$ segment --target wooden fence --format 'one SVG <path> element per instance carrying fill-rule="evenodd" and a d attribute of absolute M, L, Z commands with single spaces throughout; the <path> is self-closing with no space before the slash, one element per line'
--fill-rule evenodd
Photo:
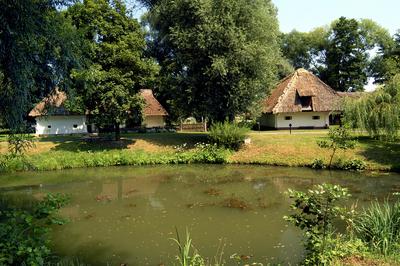
<path fill-rule="evenodd" d="M 186 124 L 183 124 L 183 123 L 178 126 L 177 129 L 178 130 L 182 132 L 207 132 L 207 125 L 204 121 L 204 123 Z"/>

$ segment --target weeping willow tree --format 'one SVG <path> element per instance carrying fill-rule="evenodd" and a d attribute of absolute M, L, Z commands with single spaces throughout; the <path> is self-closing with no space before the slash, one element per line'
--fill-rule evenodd
<path fill-rule="evenodd" d="M 344 122 L 354 129 L 361 129 L 365 130 L 373 137 L 377 138 L 382 138 L 390 140 L 397 138 L 400 127 L 400 74 L 398 74 L 383 87 L 370 94 L 367 94 L 358 99 L 346 99 L 344 106 Z"/>

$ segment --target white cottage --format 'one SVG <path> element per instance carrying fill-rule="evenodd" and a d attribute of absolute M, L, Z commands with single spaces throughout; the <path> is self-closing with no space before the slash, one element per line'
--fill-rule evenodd
<path fill-rule="evenodd" d="M 166 123 L 166 118 L 168 115 L 167 111 L 164 108 L 154 96 L 152 90 L 150 89 L 143 89 L 139 91 L 141 95 L 144 99 L 145 101 L 145 106 L 143 112 L 143 126 L 144 126 L 148 128 L 161 127 L 165 127 Z"/>
<path fill-rule="evenodd" d="M 59 91 L 57 87 L 49 96 L 45 98 L 30 111 L 29 116 L 34 117 L 36 121 L 36 134 L 39 135 L 75 134 L 83 134 L 88 133 L 88 122 L 87 115 L 83 114 L 70 113 L 64 106 L 67 96 L 65 92 Z M 153 95 L 152 90 L 148 89 L 144 89 L 139 92 L 145 100 L 145 107 L 143 111 L 143 125 L 148 128 L 159 127 L 165 127 L 168 114 L 164 108 Z"/>
<path fill-rule="evenodd" d="M 263 104 L 263 115 L 259 118 L 260 126 L 267 128 L 284 129 L 293 128 L 325 128 L 329 127 L 329 118 L 332 113 L 340 111 L 340 102 L 343 97 L 313 74 L 304 69 L 299 69 L 282 80 L 271 92 L 270 96 L 266 98 Z"/>
<path fill-rule="evenodd" d="M 30 111 L 29 116 L 34 117 L 36 121 L 36 135 L 41 135 L 73 134 L 81 134 L 88 133 L 87 128 L 87 120 L 85 114 L 78 114 L 69 112 L 65 107 L 64 104 L 67 98 L 66 93 L 55 88 L 51 94 L 40 102 Z"/>

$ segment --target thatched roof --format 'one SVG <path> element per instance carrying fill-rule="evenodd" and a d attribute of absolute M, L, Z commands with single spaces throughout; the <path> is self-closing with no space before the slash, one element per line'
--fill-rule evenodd
<path fill-rule="evenodd" d="M 30 111 L 29 116 L 34 117 L 49 115 L 71 115 L 71 114 L 64 106 L 64 102 L 66 101 L 67 97 L 66 93 L 62 91 L 61 91 L 56 87 L 49 95 L 40 102 Z"/>
<path fill-rule="evenodd" d="M 141 96 L 145 99 L 146 105 L 142 113 L 146 116 L 168 116 L 167 112 L 164 108 L 154 96 L 152 90 L 150 89 L 141 89 L 140 92 Z"/>
<path fill-rule="evenodd" d="M 284 113 L 301 112 L 305 110 L 304 106 L 302 106 L 302 101 L 305 99 L 311 99 L 310 105 L 307 111 L 323 112 L 330 111 L 340 111 L 340 106 L 341 96 L 329 86 L 323 82 L 316 76 L 307 70 L 300 68 L 290 75 L 279 82 L 279 83 L 272 91 L 270 95 L 263 103 L 263 113 Z"/>
<path fill-rule="evenodd" d="M 30 111 L 29 116 L 34 117 L 49 115 L 72 115 L 72 113 L 67 110 L 64 105 L 65 101 L 67 100 L 67 96 L 65 92 L 61 91 L 56 87 L 50 94 L 40 102 Z M 143 112 L 144 116 L 167 116 L 168 114 L 161 104 L 154 97 L 151 89 L 144 89 L 139 92 L 145 100 L 146 104 Z"/>

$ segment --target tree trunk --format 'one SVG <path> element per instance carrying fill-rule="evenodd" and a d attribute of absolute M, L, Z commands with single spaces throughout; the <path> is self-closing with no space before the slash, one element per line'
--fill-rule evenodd
<path fill-rule="evenodd" d="M 119 123 L 115 123 L 115 140 L 118 141 L 120 140 L 120 125 Z"/>
<path fill-rule="evenodd" d="M 235 115 L 233 114 L 229 114 L 228 119 L 229 122 L 232 123 L 233 123 L 235 119 Z"/>
<path fill-rule="evenodd" d="M 331 169 L 332 161 L 336 151 L 336 148 L 334 148 L 332 153 L 330 159 L 328 167 L 328 169 Z"/>

